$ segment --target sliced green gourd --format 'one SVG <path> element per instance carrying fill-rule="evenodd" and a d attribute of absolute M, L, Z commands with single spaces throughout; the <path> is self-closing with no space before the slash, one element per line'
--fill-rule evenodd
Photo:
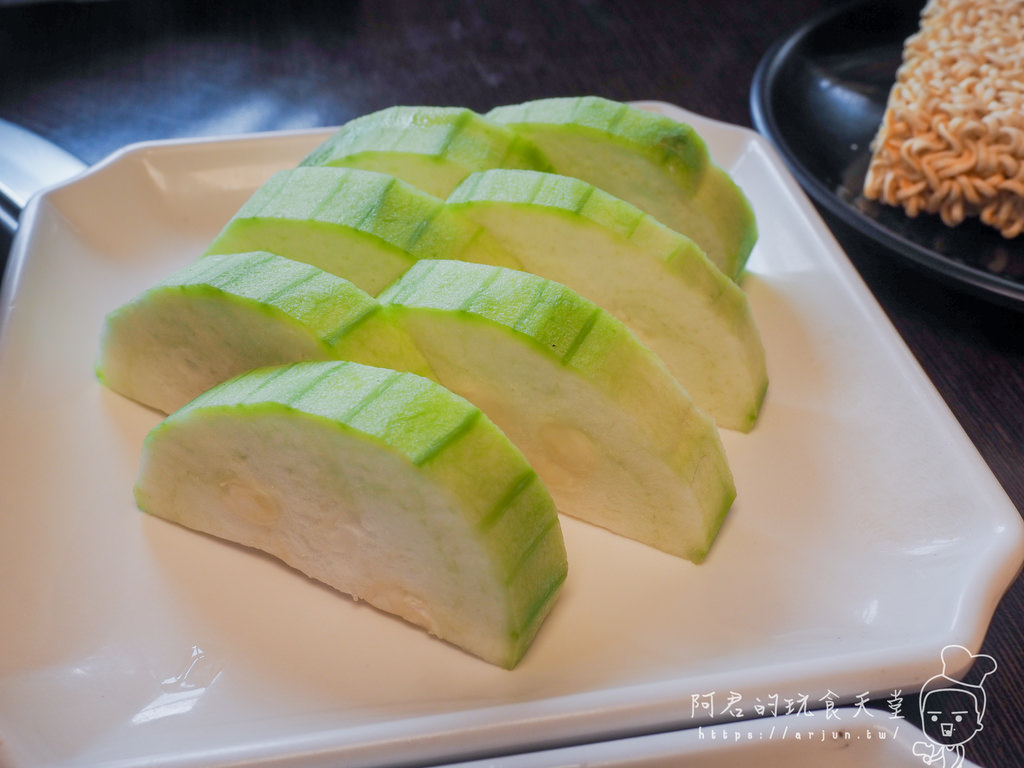
<path fill-rule="evenodd" d="M 168 414 L 210 387 L 253 368 L 304 360 L 350 360 L 431 375 L 430 369 L 408 336 L 383 314 L 377 301 L 350 283 L 310 265 L 263 252 L 209 256 L 188 265 L 107 315 L 104 323 L 96 367 L 98 377 L 110 389 Z"/>
<path fill-rule="evenodd" d="M 502 250 L 481 227 L 446 209 L 443 201 L 390 175 L 346 168 L 303 167 L 278 171 L 248 199 L 207 248 L 206 255 L 262 250 L 308 263 L 348 280 L 373 296 L 421 258 L 462 258 L 486 261 L 516 267 L 518 263 Z"/>
<path fill-rule="evenodd" d="M 564 544 L 553 500 L 521 454 L 477 408 L 429 380 L 413 375 L 347 362 L 307 362 L 255 370 L 209 390 L 156 426 L 146 437 L 134 496 L 143 511 L 215 536 L 265 551 L 309 576 L 408 621 L 496 665 L 511 668 L 522 658 L 553 604 L 568 571 Z"/>
<path fill-rule="evenodd" d="M 661 361 L 616 318 L 562 285 L 523 271 L 455 261 L 424 259 L 380 295 L 380 301 L 404 325 L 443 385 L 472 401 L 509 435 L 538 472 L 562 511 L 673 554 L 699 563 L 706 555 L 736 493 L 715 423 L 695 406 Z"/>
<path fill-rule="evenodd" d="M 304 159 L 300 165 L 317 166 L 343 166 L 380 172 L 396 176 L 433 195 L 444 198 L 468 173 L 494 167 L 549 169 L 547 161 L 535 147 L 508 128 L 487 121 L 471 110 L 457 107 L 422 106 L 395 106 L 362 116 L 348 122 Z"/>
<path fill-rule="evenodd" d="M 641 210 L 579 179 L 533 171 L 496 169 L 472 174 L 447 198 L 449 207 L 482 226 L 529 271 L 566 285 L 622 320 L 651 350 L 658 354 L 700 407 L 725 428 L 748 431 L 755 422 L 768 385 L 764 349 L 745 293 L 708 260 L 692 240 L 665 226 Z"/>
<path fill-rule="evenodd" d="M 550 162 L 554 172 L 583 179 L 651 214 L 655 219 L 693 239 L 725 274 L 734 279 L 740 277 L 757 237 L 756 223 L 749 201 L 727 173 L 710 159 L 705 143 L 692 127 L 630 105 L 594 96 L 544 99 L 494 108 L 484 117 L 513 129 L 540 148 Z"/>

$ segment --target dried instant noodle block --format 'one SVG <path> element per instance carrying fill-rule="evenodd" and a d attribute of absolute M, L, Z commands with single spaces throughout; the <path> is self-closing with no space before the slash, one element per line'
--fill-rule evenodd
<path fill-rule="evenodd" d="M 888 100 L 884 118 L 872 146 L 873 153 L 864 187 L 865 197 L 904 208 L 912 218 L 922 212 L 939 214 L 946 225 L 953 226 L 974 215 L 1009 239 L 1024 232 L 1024 0 L 929 0 L 922 13 L 919 30 L 904 43 L 903 60 Z"/>

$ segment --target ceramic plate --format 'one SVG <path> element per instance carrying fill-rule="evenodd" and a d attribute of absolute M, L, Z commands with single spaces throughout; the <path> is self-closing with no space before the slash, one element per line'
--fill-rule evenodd
<path fill-rule="evenodd" d="M 853 708 L 835 708 L 826 715 L 819 711 L 809 716 L 795 714 L 698 727 L 666 733 L 462 763 L 447 768 L 565 768 L 569 766 L 586 766 L 590 768 L 725 768 L 875 768 L 920 768 L 937 747 L 923 732 L 902 720 L 879 713 L 870 716 Z M 965 759 L 960 768 L 979 768 L 975 763 Z M 947 751 L 946 756 L 952 765 L 954 752 Z"/>
<path fill-rule="evenodd" d="M 723 434 L 740 495 L 708 560 L 698 567 L 574 520 L 563 521 L 572 571 L 559 603 L 522 664 L 511 672 L 492 667 L 400 621 L 316 584 L 260 554 L 143 515 L 133 505 L 132 488 L 143 438 L 158 416 L 100 387 L 92 370 L 103 315 L 162 277 L 195 258 L 252 191 L 275 170 L 293 165 L 328 134 L 318 131 L 132 146 L 69 182 L 33 198 L 23 216 L 4 284 L 0 336 L 0 627 L 0 764 L 62 766 L 375 765 L 424 765 L 730 721 L 770 707 L 811 709 L 910 692 L 935 673 L 945 644 L 979 648 L 996 603 L 1024 560 L 1022 519 L 892 328 L 768 142 L 751 131 L 706 120 L 668 104 L 642 105 L 692 123 L 753 201 L 762 231 L 745 284 L 766 345 L 772 383 L 762 418 L 752 434 Z"/>
<path fill-rule="evenodd" d="M 1004 305 L 1024 311 L 1024 239 L 1008 240 L 976 220 L 969 220 L 954 229 L 944 226 L 937 216 L 906 217 L 901 209 L 866 200 L 861 192 L 870 157 L 870 144 L 879 126 L 901 57 L 904 40 L 917 29 L 923 0 L 859 0 L 828 11 L 811 20 L 767 52 L 754 76 L 751 97 L 755 126 L 775 144 L 791 171 L 815 200 L 840 219 L 887 248 L 902 259 L 959 288 Z"/>

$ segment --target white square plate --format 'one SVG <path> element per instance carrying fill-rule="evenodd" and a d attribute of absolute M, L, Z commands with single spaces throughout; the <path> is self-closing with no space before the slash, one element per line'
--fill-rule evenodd
<path fill-rule="evenodd" d="M 758 135 L 659 103 L 643 104 L 694 125 L 752 200 L 762 230 L 745 285 L 765 341 L 772 383 L 761 421 L 751 434 L 724 433 L 740 496 L 707 562 L 698 567 L 573 520 L 563 521 L 572 570 L 562 598 L 522 664 L 510 672 L 491 667 L 389 616 L 311 582 L 267 557 L 145 516 L 133 507 L 132 488 L 142 439 L 158 416 L 101 388 L 92 371 L 103 315 L 163 276 L 195 258 L 252 191 L 275 170 L 293 165 L 329 134 L 317 131 L 132 146 L 29 203 L 13 249 L 0 311 L 0 763 L 15 766 L 290 764 L 423 764 L 638 734 L 748 716 L 772 699 L 803 701 L 811 708 L 910 691 L 936 672 L 941 647 L 955 642 L 977 651 L 996 603 L 1024 560 L 1024 529 L 1021 518 L 770 147 Z"/>

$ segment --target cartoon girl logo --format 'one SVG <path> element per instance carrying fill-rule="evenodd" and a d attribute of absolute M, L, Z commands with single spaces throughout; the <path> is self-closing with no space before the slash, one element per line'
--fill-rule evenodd
<path fill-rule="evenodd" d="M 921 690 L 920 711 L 923 730 L 929 741 L 918 741 L 913 746 L 913 753 L 922 759 L 925 765 L 958 768 L 963 765 L 965 758 L 964 745 L 982 730 L 986 703 L 984 680 L 998 668 L 995 660 L 987 654 L 975 655 L 960 645 L 948 645 L 942 651 L 942 672 L 926 681 Z M 966 683 L 950 677 L 951 670 L 968 668 L 973 663 L 980 675 L 977 683 Z"/>

